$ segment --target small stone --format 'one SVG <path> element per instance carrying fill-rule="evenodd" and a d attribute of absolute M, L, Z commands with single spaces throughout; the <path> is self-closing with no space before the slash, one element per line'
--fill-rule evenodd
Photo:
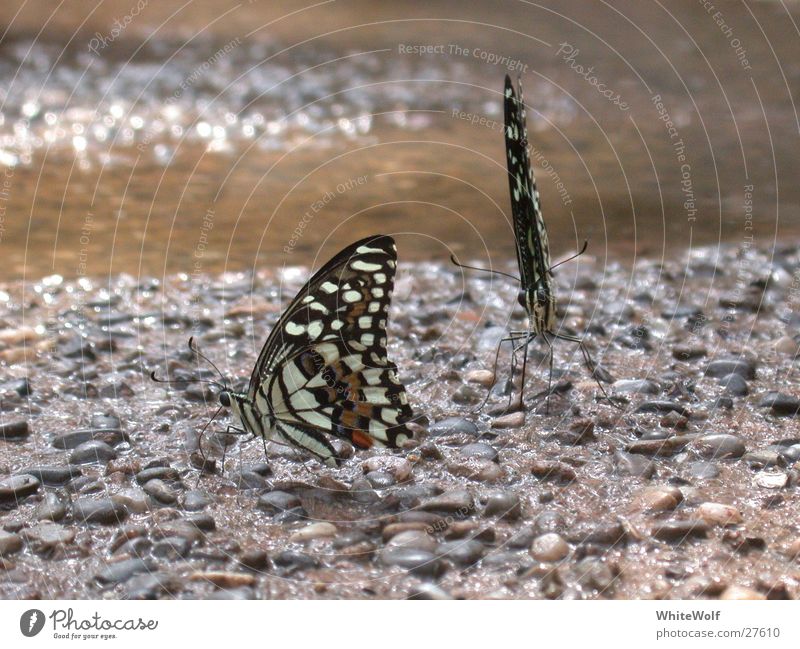
<path fill-rule="evenodd" d="M 497 417 L 493 419 L 491 426 L 498 429 L 520 428 L 525 424 L 525 412 L 519 411 Z"/>
<path fill-rule="evenodd" d="M 52 446 L 64 450 L 71 450 L 76 448 L 82 444 L 94 440 L 102 441 L 113 447 L 123 442 L 129 441 L 127 435 L 118 429 L 89 429 L 75 431 L 57 436 L 53 439 Z"/>
<path fill-rule="evenodd" d="M 319 565 L 317 560 L 313 557 L 305 553 L 292 550 L 285 550 L 273 557 L 273 563 L 286 574 L 302 570 L 315 568 Z"/>
<path fill-rule="evenodd" d="M 668 486 L 652 486 L 645 488 L 638 493 L 634 500 L 637 507 L 644 510 L 656 512 L 663 511 L 669 511 L 674 509 L 683 501 L 683 495 L 679 488 Z"/>
<path fill-rule="evenodd" d="M 366 460 L 362 463 L 362 467 L 365 473 L 374 472 L 381 472 L 390 474 L 398 482 L 402 482 L 408 479 L 411 473 L 413 466 L 407 459 L 399 457 L 385 455 L 387 456 L 374 456 Z"/>
<path fill-rule="evenodd" d="M 7 532 L 1 529 L 0 530 L 0 557 L 6 557 L 21 550 L 23 546 L 23 542 L 22 537 L 17 534 Z"/>
<path fill-rule="evenodd" d="M 724 392 L 729 395 L 739 397 L 749 395 L 749 387 L 746 380 L 740 375 L 735 373 L 724 376 L 720 379 L 719 384 L 724 388 Z"/>
<path fill-rule="evenodd" d="M 705 521 L 710 524 L 725 526 L 738 524 L 742 522 L 742 514 L 733 506 L 710 502 L 705 502 L 700 505 L 697 510 L 698 516 Z"/>
<path fill-rule="evenodd" d="M 414 574 L 425 577 L 435 577 L 441 572 L 441 562 L 433 552 L 405 547 L 386 547 L 380 553 L 380 559 L 382 564 L 386 566 L 397 566 Z"/>
<path fill-rule="evenodd" d="M 164 481 L 175 482 L 180 481 L 180 475 L 177 469 L 168 466 L 162 467 L 150 467 L 138 472 L 135 477 L 137 482 L 141 485 L 143 485 L 152 480 L 156 479 Z"/>
<path fill-rule="evenodd" d="M 451 594 L 436 584 L 428 582 L 423 582 L 414 588 L 414 590 L 408 599 L 413 600 L 421 600 L 440 601 L 453 600 L 454 598 Z"/>
<path fill-rule="evenodd" d="M 27 421 L 22 420 L 20 421 L 14 421 L 0 424 L 0 441 L 16 441 L 26 438 L 30 433 L 29 425 Z"/>
<path fill-rule="evenodd" d="M 99 500 L 95 500 L 87 498 L 79 498 L 73 505 L 73 514 L 76 520 L 88 523 L 111 524 L 120 524 L 128 517 L 128 509 L 122 504 L 116 502 L 110 498 L 104 498 Z"/>
<path fill-rule="evenodd" d="M 154 544 L 152 550 L 153 557 L 174 561 L 186 557 L 189 553 L 192 544 L 192 540 L 182 537 L 167 537 Z"/>
<path fill-rule="evenodd" d="M 420 506 L 420 510 L 445 513 L 451 513 L 463 517 L 470 515 L 474 510 L 474 503 L 472 495 L 466 489 L 456 489 L 426 500 Z"/>
<path fill-rule="evenodd" d="M 208 582 L 220 588 L 235 588 L 254 585 L 256 580 L 254 575 L 247 573 L 218 571 L 193 572 L 189 577 L 191 581 L 201 581 Z"/>
<path fill-rule="evenodd" d="M 773 393 L 764 397 L 759 404 L 760 407 L 770 407 L 773 415 L 780 416 L 795 416 L 800 414 L 800 399 L 793 396 L 781 393 Z"/>
<path fill-rule="evenodd" d="M 463 540 L 447 541 L 439 544 L 436 548 L 435 552 L 440 558 L 449 560 L 459 565 L 466 566 L 475 564 L 482 558 L 485 552 L 485 546 L 480 541 L 474 540 Z"/>
<path fill-rule="evenodd" d="M 783 355 L 790 356 L 797 356 L 800 351 L 800 346 L 791 336 L 783 336 L 776 341 L 774 347 L 777 352 Z"/>
<path fill-rule="evenodd" d="M 544 460 L 535 460 L 531 466 L 531 472 L 534 476 L 543 481 L 550 481 L 562 484 L 568 484 L 574 482 L 577 477 L 575 471 L 567 465 L 561 462 Z"/>
<path fill-rule="evenodd" d="M 374 489 L 386 489 L 396 484 L 396 480 L 391 474 L 381 471 L 371 471 L 365 475 L 365 478 Z"/>
<path fill-rule="evenodd" d="M 432 436 L 463 434 L 470 436 L 478 436 L 478 429 L 476 424 L 466 419 L 458 417 L 452 417 L 437 422 L 428 426 L 428 433 Z"/>
<path fill-rule="evenodd" d="M 708 459 L 720 459 L 739 458 L 747 451 L 744 442 L 738 437 L 728 434 L 711 434 L 709 435 L 704 435 L 694 440 L 692 444 L 692 449 L 702 457 Z"/>
<path fill-rule="evenodd" d="M 127 583 L 125 589 L 125 598 L 131 600 L 152 600 L 156 599 L 161 595 L 169 595 L 173 592 L 179 590 L 179 584 L 176 583 L 176 579 L 173 575 L 163 572 L 157 572 L 149 574 L 142 574 L 132 577 Z"/>
<path fill-rule="evenodd" d="M 567 540 L 582 545 L 600 545 L 607 546 L 624 545 L 627 541 L 627 533 L 621 522 L 615 520 L 611 521 L 603 521 L 587 523 L 577 526 L 569 530 L 566 534 Z"/>
<path fill-rule="evenodd" d="M 530 553 L 533 558 L 539 561 L 550 562 L 560 561 L 566 557 L 570 551 L 569 545 L 559 534 L 551 532 L 536 537 L 533 541 L 530 548 Z"/>
<path fill-rule="evenodd" d="M 317 522 L 309 525 L 304 528 L 293 533 L 289 539 L 292 542 L 298 542 L 300 543 L 315 539 L 324 538 L 330 538 L 335 536 L 337 532 L 336 526 L 328 522 Z"/>
<path fill-rule="evenodd" d="M 267 479 L 260 474 L 250 470 L 241 470 L 243 471 L 232 473 L 230 476 L 237 488 L 242 490 L 261 489 L 269 488 L 269 483 Z"/>
<path fill-rule="evenodd" d="M 133 558 L 107 565 L 95 575 L 95 579 L 101 584 L 107 585 L 125 582 L 136 574 L 151 572 L 151 566 L 146 560 L 139 558 Z"/>
<path fill-rule="evenodd" d="M 459 450 L 460 455 L 466 458 L 471 458 L 486 459 L 497 463 L 499 456 L 498 451 L 492 446 L 483 442 L 477 442 L 466 445 Z"/>
<path fill-rule="evenodd" d="M 719 599 L 724 600 L 767 600 L 766 596 L 752 589 L 736 585 L 729 585 L 722 593 Z"/>
<path fill-rule="evenodd" d="M 495 516 L 502 519 L 511 520 L 516 520 L 521 516 L 522 512 L 521 504 L 519 496 L 515 493 L 506 491 L 496 491 L 490 493 L 487 498 L 484 510 L 483 515 L 488 517 Z"/>
<path fill-rule="evenodd" d="M 104 464 L 116 458 L 117 454 L 113 448 L 108 444 L 99 440 L 90 440 L 77 446 L 70 455 L 69 460 L 69 464 L 84 464 L 97 463 Z"/>
<path fill-rule="evenodd" d="M 756 369 L 754 364 L 749 361 L 742 359 L 719 359 L 709 363 L 706 369 L 706 375 L 715 378 L 720 378 L 732 374 L 737 374 L 747 380 L 753 380 L 756 376 Z"/>
<path fill-rule="evenodd" d="M 648 460 L 646 457 L 621 451 L 617 451 L 614 455 L 617 473 L 621 476 L 626 476 L 639 477 L 649 479 L 655 475 L 655 468 L 652 461 Z"/>
<path fill-rule="evenodd" d="M 210 504 L 211 500 L 206 492 L 195 490 L 190 490 L 183 496 L 183 508 L 188 511 L 200 511 Z"/>
<path fill-rule="evenodd" d="M 762 449 L 763 450 L 752 451 L 745 454 L 742 458 L 750 467 L 757 470 L 769 467 L 785 467 L 787 463 L 784 457 L 778 451 L 774 450 Z"/>
<path fill-rule="evenodd" d="M 707 351 L 705 348 L 698 346 L 694 346 L 686 344 L 677 344 L 672 351 L 673 358 L 680 361 L 689 361 L 701 358 L 707 355 Z"/>
<path fill-rule="evenodd" d="M 788 475 L 782 472 L 764 471 L 759 473 L 754 477 L 754 481 L 757 486 L 768 489 L 780 489 L 785 487 L 789 480 Z"/>
<path fill-rule="evenodd" d="M 709 530 L 708 524 L 702 520 L 692 519 L 682 520 L 668 521 L 657 525 L 652 529 L 651 533 L 654 538 L 665 541 L 681 543 L 691 538 L 703 537 L 707 537 Z"/>
<path fill-rule="evenodd" d="M 403 530 L 396 529 L 394 534 L 387 540 L 386 547 L 405 547 L 428 551 L 433 551 L 437 545 L 436 541 L 426 528 L 420 529 L 411 528 Z M 389 532 L 385 527 L 383 534 L 386 539 Z M 409 525 L 408 523 L 403 525 Z"/>
<path fill-rule="evenodd" d="M 61 498 L 57 493 L 51 492 L 47 492 L 44 498 L 37 506 L 35 510 L 34 515 L 37 520 L 59 521 L 65 517 L 67 509 L 67 505 L 69 502 L 69 496 L 65 494 Z"/>
<path fill-rule="evenodd" d="M 473 370 L 466 373 L 465 380 L 470 383 L 475 383 L 483 386 L 487 388 L 492 387 L 495 381 L 495 373 L 489 370 Z"/>
<path fill-rule="evenodd" d="M 62 486 L 74 478 L 82 475 L 82 470 L 76 467 L 75 466 L 47 466 L 26 468 L 17 472 L 19 474 L 25 474 L 33 476 L 46 486 Z"/>
<path fill-rule="evenodd" d="M 707 480 L 715 478 L 719 476 L 720 472 L 718 468 L 714 463 L 703 461 L 696 461 L 689 463 L 686 467 L 686 472 L 689 477 L 701 480 Z"/>
<path fill-rule="evenodd" d="M 42 522 L 24 530 L 23 534 L 29 544 L 36 553 L 47 554 L 64 546 L 73 542 L 76 536 L 76 530 L 62 525 L 51 522 Z"/>
<path fill-rule="evenodd" d="M 647 379 L 637 379 L 627 380 L 624 379 L 615 381 L 611 387 L 613 391 L 618 394 L 648 394 L 655 395 L 660 393 L 661 389 L 657 382 Z"/>
<path fill-rule="evenodd" d="M 153 479 L 144 484 L 143 489 L 146 493 L 159 503 L 169 505 L 177 503 L 177 497 L 168 484 L 161 480 L 157 479 Z"/>
<path fill-rule="evenodd" d="M 253 548 L 248 548 L 243 550 L 239 560 L 240 565 L 251 570 L 259 571 L 267 568 L 269 563 L 268 559 L 268 555 L 266 551 L 260 548 L 255 547 Z"/>
<path fill-rule="evenodd" d="M 15 503 L 36 492 L 39 488 L 41 483 L 37 479 L 30 475 L 25 474 L 8 477 L 0 480 L 0 503 L 4 504 Z"/>
<path fill-rule="evenodd" d="M 678 403 L 670 401 L 653 400 L 649 401 L 645 401 L 638 406 L 635 412 L 640 413 L 647 413 L 651 412 L 666 413 L 674 412 L 682 416 L 687 418 L 691 416 L 691 411 L 684 406 Z"/>
<path fill-rule="evenodd" d="M 257 504 L 259 508 L 272 513 L 277 513 L 296 508 L 301 507 L 301 501 L 297 496 L 283 491 L 276 490 L 264 494 L 259 497 Z"/>
<path fill-rule="evenodd" d="M 692 435 L 682 435 L 680 436 L 673 436 L 665 439 L 643 440 L 638 440 L 627 445 L 625 450 L 629 453 L 651 456 L 669 456 L 677 454 L 685 448 L 696 437 Z"/>

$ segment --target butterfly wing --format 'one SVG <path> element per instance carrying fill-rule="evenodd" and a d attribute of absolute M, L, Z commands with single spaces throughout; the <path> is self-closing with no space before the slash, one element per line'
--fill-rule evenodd
<path fill-rule="evenodd" d="M 300 291 L 285 311 L 264 345 L 253 373 L 248 391 L 248 399 L 274 419 L 276 429 L 284 438 L 329 463 L 335 454 L 323 433 L 329 433 L 349 440 L 358 447 L 366 448 L 375 444 L 395 447 L 413 433 L 404 425 L 413 417 L 405 391 L 397 376 L 397 367 L 386 358 L 386 328 L 396 266 L 396 247 L 391 236 L 373 236 L 348 246 L 321 268 Z"/>
<path fill-rule="evenodd" d="M 550 259 L 548 239 L 529 155 L 524 101 L 522 95 L 521 81 L 519 87 L 519 97 L 515 92 L 510 77 L 506 74 L 504 95 L 505 135 L 509 184 L 512 206 L 512 212 L 518 262 L 522 283 L 522 289 L 527 291 L 543 283 L 550 285 Z"/>

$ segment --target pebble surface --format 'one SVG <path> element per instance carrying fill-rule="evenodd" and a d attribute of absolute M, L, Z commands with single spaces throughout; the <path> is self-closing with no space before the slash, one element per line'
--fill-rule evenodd
<path fill-rule="evenodd" d="M 418 418 L 414 439 L 401 449 L 356 449 L 337 440 L 345 461 L 340 469 L 325 468 L 283 446 L 250 442 L 242 436 L 224 435 L 225 414 L 198 438 L 217 402 L 213 390 L 170 388 L 149 381 L 152 369 L 166 377 L 217 376 L 193 360 L 185 344 L 190 335 L 235 385 L 246 381 L 255 356 L 253 341 L 264 340 L 285 301 L 273 288 L 283 282 L 293 295 L 306 272 L 270 271 L 202 278 L 202 292 L 186 277 L 155 279 L 123 277 L 101 283 L 48 279 L 31 286 L 6 285 L 4 350 L 8 373 L 0 449 L 0 566 L 12 579 L 0 579 L 0 598 L 35 592 L 67 598 L 479 598 L 705 598 L 739 599 L 798 598 L 800 479 L 800 394 L 795 339 L 782 321 L 787 285 L 765 282 L 762 314 L 718 301 L 737 287 L 736 250 L 722 248 L 711 298 L 703 309 L 673 303 L 672 291 L 705 294 L 708 259 L 695 253 L 682 260 L 641 260 L 634 272 L 604 268 L 602 301 L 594 261 L 582 259 L 574 300 L 564 317 L 602 361 L 606 399 L 567 343 L 555 345 L 553 391 L 547 400 L 547 353 L 532 343 L 523 410 L 515 410 L 520 382 L 508 380 L 509 356 L 501 352 L 496 376 L 492 370 L 496 343 L 509 330 L 522 328 L 511 281 L 490 305 L 483 278 L 466 276 L 470 300 L 457 300 L 463 277 L 445 264 L 409 264 L 392 307 L 389 350 Z M 748 268 L 800 265 L 799 251 L 786 250 Z M 51 342 L 54 353 L 17 356 L 13 350 Z M 620 301 L 632 277 L 641 285 L 642 300 Z M 21 304 L 39 305 L 40 323 L 28 305 L 23 328 Z M 247 307 L 252 293 L 262 296 L 258 310 Z M 80 293 L 82 313 L 67 308 Z"/>

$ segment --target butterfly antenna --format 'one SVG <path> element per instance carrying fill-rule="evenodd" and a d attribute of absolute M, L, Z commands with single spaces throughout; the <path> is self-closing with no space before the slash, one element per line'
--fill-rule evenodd
<path fill-rule="evenodd" d="M 570 257 L 555 264 L 548 269 L 548 272 L 552 272 L 556 268 L 561 265 L 573 260 L 585 253 L 588 247 L 588 240 L 585 240 L 583 245 L 580 251 Z"/>
<path fill-rule="evenodd" d="M 151 380 L 157 383 L 170 385 L 175 384 L 184 384 L 197 382 L 201 383 L 205 383 L 222 389 L 226 389 L 225 385 L 217 381 L 206 379 L 197 378 L 183 379 L 159 379 L 156 375 L 155 369 L 150 374 Z"/>
<path fill-rule="evenodd" d="M 454 255 L 451 254 L 450 258 L 452 263 L 458 267 L 465 269 L 491 273 L 507 277 L 519 282 L 521 281 L 519 277 L 497 270 L 471 266 L 462 264 L 458 262 Z"/>
<path fill-rule="evenodd" d="M 207 362 L 218 374 L 220 377 L 224 389 L 225 383 L 225 378 L 220 370 L 213 362 L 213 361 L 200 351 L 198 347 L 194 343 L 194 337 L 190 337 L 188 344 L 190 350 L 200 358 Z"/>

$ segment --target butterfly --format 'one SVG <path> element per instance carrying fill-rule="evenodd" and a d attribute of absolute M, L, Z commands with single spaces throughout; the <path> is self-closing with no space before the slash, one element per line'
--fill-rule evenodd
<path fill-rule="evenodd" d="M 394 241 L 390 236 L 376 235 L 359 241 L 343 249 L 314 274 L 287 307 L 268 337 L 258 357 L 246 391 L 238 392 L 221 383 L 219 395 L 220 407 L 232 411 L 235 423 L 227 430 L 276 440 L 305 451 L 327 466 L 339 467 L 341 460 L 326 435 L 348 440 L 356 447 L 364 449 L 376 446 L 396 447 L 414 435 L 406 425 L 414 417 L 404 388 L 398 377 L 397 368 L 387 357 L 386 327 L 394 282 L 397 255 Z"/>
<path fill-rule="evenodd" d="M 588 369 L 594 378 L 596 367 L 583 341 L 557 329 L 555 288 L 552 271 L 555 267 L 580 255 L 587 249 L 588 241 L 575 256 L 551 266 L 548 237 L 529 155 L 525 109 L 520 80 L 516 93 L 510 77 L 506 74 L 504 92 L 504 129 L 508 176 L 516 254 L 520 274 L 519 278 L 496 271 L 491 272 L 511 277 L 520 283 L 518 301 L 525 311 L 528 319 L 528 329 L 512 332 L 500 341 L 495 360 L 495 371 L 502 343 L 512 343 L 512 378 L 516 367 L 516 354 L 523 351 L 522 381 L 517 409 L 522 410 L 526 375 L 528 345 L 539 336 L 548 344 L 550 371 L 547 395 L 552 393 L 553 350 L 552 339 L 567 340 L 578 344 Z M 465 268 L 473 268 L 459 263 L 453 259 L 454 263 Z M 597 382 L 604 395 L 606 390 Z"/>

